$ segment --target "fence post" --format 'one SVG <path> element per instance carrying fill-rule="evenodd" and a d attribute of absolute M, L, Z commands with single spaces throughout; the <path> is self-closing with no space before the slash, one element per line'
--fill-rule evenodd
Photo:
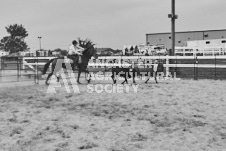
<path fill-rule="evenodd" d="M 169 62 L 169 58 L 167 58 L 166 61 L 166 77 L 170 76 L 169 75 L 169 66 L 168 68 Z M 166 55 L 167 57 L 169 56 L 167 55 Z"/>
<path fill-rule="evenodd" d="M 105 64 L 104 67 L 104 79 L 105 81 L 106 73 L 106 60 L 107 62 L 106 57 L 105 55 L 104 64 Z"/>
<path fill-rule="evenodd" d="M 0 82 L 2 82 L 2 76 L 3 64 L 3 60 L 1 56 L 0 59 Z"/>
<path fill-rule="evenodd" d="M 17 59 L 17 81 L 19 81 L 19 59 L 18 58 L 20 57 L 16 57 Z"/>
<path fill-rule="evenodd" d="M 34 82 L 36 85 L 36 65 L 33 71 L 34 71 Z M 35 56 L 31 57 L 34 59 L 34 64 L 35 62 Z"/>
<path fill-rule="evenodd" d="M 194 80 L 198 80 L 197 79 L 196 75 L 197 77 L 196 72 L 196 57 L 194 55 L 194 61 L 193 59 L 194 65 L 194 70 L 193 77 L 194 75 Z"/>
<path fill-rule="evenodd" d="M 38 84 L 38 56 L 37 56 L 35 57 L 34 58 L 34 62 L 36 63 L 35 66 L 36 66 L 35 71 L 35 77 L 34 75 L 35 79 L 35 84 Z"/>
<path fill-rule="evenodd" d="M 39 75 L 38 70 L 39 72 L 39 66 L 38 68 L 39 64 L 38 66 L 39 62 L 38 57 L 40 56 L 37 56 L 37 84 L 39 84 Z"/>
<path fill-rule="evenodd" d="M 215 68 L 214 73 L 215 71 L 214 75 L 214 79 L 216 80 L 216 54 L 214 54 L 215 58 Z"/>
<path fill-rule="evenodd" d="M 195 60 L 196 68 L 196 80 L 198 80 L 198 60 L 197 55 Z"/>
<path fill-rule="evenodd" d="M 176 57 L 176 61 L 174 61 L 176 65 L 174 68 L 174 79 L 176 74 L 177 76 L 177 56 L 174 57 Z"/>

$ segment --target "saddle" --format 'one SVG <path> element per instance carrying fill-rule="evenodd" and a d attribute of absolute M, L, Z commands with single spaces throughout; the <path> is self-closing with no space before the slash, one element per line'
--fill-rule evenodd
<path fill-rule="evenodd" d="M 74 60 L 69 56 L 64 56 L 64 63 L 72 63 L 70 64 L 77 63 L 75 64 L 79 63 L 78 64 L 82 63 L 82 61 L 81 56 L 77 56 L 79 55 L 75 56 L 73 56 L 77 58 Z M 74 63 L 74 61 L 75 61 L 75 62 Z"/>

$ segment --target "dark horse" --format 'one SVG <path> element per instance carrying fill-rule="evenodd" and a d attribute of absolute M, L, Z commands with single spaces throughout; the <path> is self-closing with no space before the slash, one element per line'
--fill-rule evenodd
<path fill-rule="evenodd" d="M 164 70 L 163 64 L 158 62 L 156 70 L 154 67 L 154 65 L 149 66 L 148 68 L 144 68 L 134 67 L 133 68 L 129 67 L 117 67 L 119 66 L 112 68 L 112 77 L 111 75 L 114 85 L 116 82 L 115 75 L 119 75 L 120 77 L 124 77 L 124 81 L 120 84 L 124 84 L 126 82 L 128 84 L 127 78 L 131 78 L 130 71 L 131 69 L 132 71 L 133 82 L 134 84 L 136 83 L 135 78 L 137 76 L 146 76 L 149 78 L 144 82 L 147 83 L 149 81 L 150 77 L 154 77 L 156 83 L 158 83 L 157 78 L 157 73 L 159 72 L 163 72 Z"/>
<path fill-rule="evenodd" d="M 51 76 L 54 75 L 57 77 L 57 81 L 59 82 L 60 77 L 56 75 L 57 72 L 63 68 L 63 69 L 72 70 L 73 68 L 71 67 L 76 66 L 78 67 L 78 72 L 77 83 L 80 84 L 79 80 L 80 76 L 81 73 L 84 72 L 89 74 L 89 71 L 87 69 L 88 63 L 92 56 L 95 56 L 93 57 L 97 58 L 96 49 L 94 48 L 94 44 L 91 43 L 93 42 L 87 41 L 82 41 L 80 40 L 79 42 L 80 46 L 84 48 L 83 54 L 81 58 L 82 58 L 82 63 L 64 63 L 64 57 L 55 58 L 48 61 L 44 66 L 42 74 L 46 74 L 47 69 L 48 69 L 50 64 L 52 63 L 52 68 L 51 73 L 49 73 L 45 83 L 46 83 L 47 86 L 49 84 L 48 81 Z M 89 84 L 91 79 L 92 78 L 90 78 L 87 80 Z M 70 69 L 66 68 L 69 67 Z"/>
<path fill-rule="evenodd" d="M 135 78 L 138 74 L 138 76 L 147 76 L 147 80 L 144 82 L 147 83 L 149 81 L 150 77 L 154 77 L 156 83 L 158 83 L 157 79 L 157 75 L 159 72 L 163 72 L 164 70 L 163 64 L 161 63 L 157 63 L 159 64 L 156 64 L 149 66 L 146 68 L 142 68 L 136 67 L 132 69 L 133 75 L 133 83 L 137 83 L 135 82 Z"/>

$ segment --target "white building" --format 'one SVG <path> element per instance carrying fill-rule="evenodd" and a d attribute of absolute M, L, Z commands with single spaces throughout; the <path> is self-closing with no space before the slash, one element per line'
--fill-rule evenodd
<path fill-rule="evenodd" d="M 226 39 L 215 39 L 211 40 L 203 40 L 187 41 L 185 47 L 175 47 L 175 55 L 187 56 L 191 56 L 195 55 L 200 56 L 207 56 L 222 55 L 226 55 Z"/>
<path fill-rule="evenodd" d="M 9 52 L 8 52 L 1 50 L 0 51 L 0 57 L 4 56 L 9 55 Z"/>
<path fill-rule="evenodd" d="M 186 41 L 186 46 L 189 47 L 205 47 L 203 48 L 208 47 L 226 47 L 226 39 L 212 39 L 210 40 L 200 40 L 190 41 Z"/>

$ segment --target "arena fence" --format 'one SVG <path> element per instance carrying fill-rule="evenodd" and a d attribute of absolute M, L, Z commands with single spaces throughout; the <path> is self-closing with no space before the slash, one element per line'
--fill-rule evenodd
<path fill-rule="evenodd" d="M 201 79 L 226 79 L 226 56 L 218 56 L 213 56 L 101 56 L 96 60 L 90 60 L 89 65 L 89 72 L 97 72 L 101 71 L 104 75 L 104 77 L 107 72 L 111 72 L 111 68 L 114 66 L 124 66 L 122 67 L 128 66 L 135 65 L 141 68 L 145 68 L 151 65 L 154 65 L 154 61 L 157 60 L 163 63 L 165 68 L 163 76 L 168 76 L 170 75 L 174 77 L 188 79 L 192 79 L 196 80 Z M 40 80 L 44 79 L 41 76 L 41 71 L 45 63 L 54 57 L 0 57 L 0 82 L 5 82 L 28 81 L 33 81 L 38 84 Z M 116 60 L 117 64 L 113 62 Z"/>
<path fill-rule="evenodd" d="M 37 70 L 30 68 L 23 68 L 24 64 L 23 59 L 22 57 L 0 57 L 0 82 L 10 82 L 27 81 L 33 81 L 37 83 L 38 78 L 39 79 Z"/>
<path fill-rule="evenodd" d="M 109 71 L 107 70 L 113 66 L 117 66 L 114 64 L 108 64 L 109 60 L 113 60 L 115 59 L 120 60 L 119 65 L 121 65 L 126 62 L 132 62 L 134 61 L 138 63 L 137 65 L 144 68 L 148 66 L 149 65 L 153 65 L 155 60 L 158 60 L 164 64 L 165 70 L 163 76 L 167 76 L 170 75 L 174 77 L 175 75 L 177 78 L 192 79 L 196 80 L 201 79 L 226 79 L 226 56 L 218 56 L 214 55 L 216 56 L 116 56 L 112 56 L 100 57 L 97 59 L 101 61 L 97 63 L 95 62 L 90 63 L 91 67 L 99 68 L 100 70 L 107 69 L 103 71 Z"/>

